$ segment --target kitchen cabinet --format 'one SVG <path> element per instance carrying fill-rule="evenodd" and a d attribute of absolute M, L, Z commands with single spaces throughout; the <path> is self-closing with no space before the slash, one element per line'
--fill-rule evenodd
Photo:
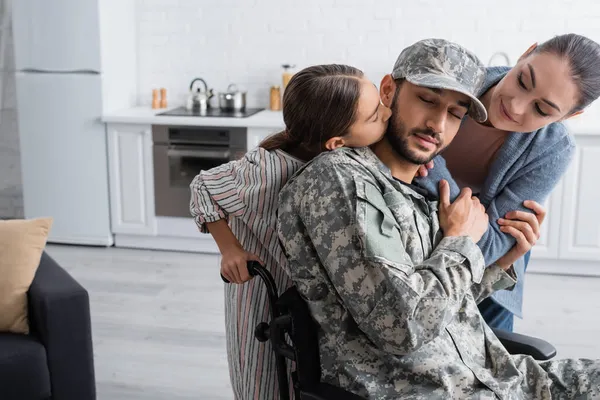
<path fill-rule="evenodd" d="M 266 137 L 283 129 L 282 113 L 265 111 L 247 118 L 203 118 L 168 116 L 156 116 L 157 111 L 142 107 L 120 111 L 103 116 L 108 140 L 108 151 L 110 184 L 111 228 L 117 247 L 141 248 L 209 253 L 218 253 L 218 249 L 210 235 L 200 233 L 191 218 L 160 216 L 156 216 L 155 207 L 155 194 L 152 126 L 157 125 L 245 127 L 247 136 L 247 150 L 254 148 Z"/>
<path fill-rule="evenodd" d="M 548 211 L 547 217 L 542 226 L 541 238 L 533 249 L 530 264 L 527 269 L 537 272 L 600 276 L 600 207 L 600 186 L 597 175 L 600 170 L 600 135 L 574 135 L 577 146 L 576 153 L 572 162 L 564 176 L 554 190 L 546 203 Z"/>
<path fill-rule="evenodd" d="M 107 130 L 109 153 L 110 194 L 111 204 L 111 218 L 112 230 L 115 234 L 152 235 L 156 234 L 156 223 L 154 195 L 153 148 L 151 125 L 123 124 L 107 124 Z M 247 130 L 247 150 L 254 148 L 266 137 L 280 129 L 253 127 Z"/>
<path fill-rule="evenodd" d="M 532 258 L 539 259 L 557 259 L 559 255 L 560 241 L 560 236 L 561 214 L 562 209 L 561 205 L 563 189 L 562 190 L 563 182 L 562 179 L 557 185 L 554 190 L 544 204 L 546 208 L 547 212 L 546 218 L 541 227 L 541 234 L 540 238 L 532 250 Z"/>
<path fill-rule="evenodd" d="M 597 176 L 600 172 L 600 136 L 588 136 L 584 137 L 577 137 L 577 150 L 573 161 L 564 178 L 562 202 L 562 213 L 561 217 L 559 259 L 597 261 L 600 275 L 600 180 Z"/>
<path fill-rule="evenodd" d="M 156 235 L 156 222 L 154 202 L 153 162 L 152 149 L 151 125 L 117 124 L 107 124 L 109 170 L 111 218 L 112 232 L 116 234 L 147 235 Z"/>

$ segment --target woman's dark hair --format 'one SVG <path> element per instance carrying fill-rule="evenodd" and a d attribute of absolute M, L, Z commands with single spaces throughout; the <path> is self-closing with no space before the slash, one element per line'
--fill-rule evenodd
<path fill-rule="evenodd" d="M 360 78 L 364 77 L 362 71 L 351 66 L 335 64 L 310 66 L 293 75 L 286 88 L 283 97 L 283 117 L 286 129 L 265 139 L 260 143 L 260 147 L 269 150 L 281 149 L 308 161 L 325 150 L 324 145 L 329 138 L 339 136 L 344 136 L 356 118 L 358 101 L 361 89 Z"/>
<path fill-rule="evenodd" d="M 555 37 L 543 43 L 536 48 L 533 53 L 551 53 L 568 60 L 570 67 L 572 78 L 579 89 L 579 99 L 575 106 L 569 113 L 573 113 L 584 109 L 600 96 L 600 44 L 586 37 L 575 34 L 563 34 Z"/>

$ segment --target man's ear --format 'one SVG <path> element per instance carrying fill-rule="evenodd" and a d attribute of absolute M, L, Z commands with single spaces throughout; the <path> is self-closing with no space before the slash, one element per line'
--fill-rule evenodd
<path fill-rule="evenodd" d="M 538 45 L 537 42 L 533 44 L 520 56 L 520 57 L 518 61 L 520 61 L 528 56 L 532 52 L 536 49 Z"/>
<path fill-rule="evenodd" d="M 343 147 L 346 143 L 343 137 L 337 136 L 331 138 L 327 140 L 325 144 L 325 148 L 329 150 L 329 151 L 334 150 L 338 148 Z"/>
<path fill-rule="evenodd" d="M 381 101 L 385 106 L 389 108 L 392 103 L 396 88 L 396 84 L 394 80 L 390 74 L 386 74 L 383 78 L 380 85 L 380 97 Z"/>
<path fill-rule="evenodd" d="M 584 110 L 580 110 L 580 111 L 575 112 L 564 117 L 559 121 L 564 121 L 581 114 L 585 111 Z"/>

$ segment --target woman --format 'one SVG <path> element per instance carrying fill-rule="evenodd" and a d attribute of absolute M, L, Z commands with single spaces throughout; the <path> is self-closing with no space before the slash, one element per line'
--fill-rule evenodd
<path fill-rule="evenodd" d="M 506 234 L 506 226 L 520 227 L 529 238 L 539 235 L 517 221 L 505 221 L 518 215 L 514 210 L 524 212 L 523 201 L 528 200 L 543 203 L 567 169 L 575 150 L 574 140 L 569 135 L 562 121 L 579 114 L 600 95 L 600 44 L 574 33 L 555 37 L 540 45 L 533 45 L 524 53 L 514 67 L 489 67 L 480 99 L 488 111 L 488 120 L 482 125 L 469 118 L 465 118 L 457 135 L 441 156 L 434 158 L 432 169 L 422 171 L 416 182 L 431 193 L 437 193 L 438 182 L 443 178 L 451 182 L 453 199 L 461 187 L 470 187 L 486 207 L 490 220 L 490 227 L 479 243 L 488 265 L 493 263 L 515 244 L 514 236 Z M 513 331 L 513 315 L 521 316 L 523 281 L 527 261 L 523 258 L 514 265 L 520 280 L 512 291 L 499 291 L 479 305 L 486 322 L 492 327 Z"/>
<path fill-rule="evenodd" d="M 191 184 L 191 212 L 201 232 L 211 232 L 222 255 L 221 274 L 230 281 L 240 284 L 250 280 L 245 263 L 249 260 L 257 260 L 270 271 L 282 292 L 291 284 L 281 267 L 287 261 L 279 246 L 276 231 L 276 209 L 279 190 L 304 163 L 325 150 L 331 150 L 341 146 L 360 147 L 367 146 L 380 140 L 384 134 L 391 111 L 380 102 L 378 90 L 358 69 L 343 65 L 318 65 L 299 71 L 289 82 L 283 98 L 283 114 L 286 130 L 266 139 L 255 149 L 247 153 L 244 158 L 200 173 Z M 274 359 L 270 342 L 260 343 L 254 338 L 253 331 L 259 323 L 268 320 L 268 305 L 265 288 L 262 282 L 253 280 L 243 285 L 225 285 L 225 309 L 227 349 L 231 381 L 236 399 L 277 399 L 278 393 Z"/>

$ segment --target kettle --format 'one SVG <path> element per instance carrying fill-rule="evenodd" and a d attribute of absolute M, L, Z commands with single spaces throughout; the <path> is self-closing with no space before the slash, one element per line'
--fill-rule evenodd
<path fill-rule="evenodd" d="M 209 90 L 207 85 L 205 81 L 201 78 L 194 78 L 190 84 L 189 93 L 186 105 L 187 110 L 198 109 L 203 111 L 210 107 L 209 100 L 214 96 L 213 89 Z M 195 87 L 195 82 L 200 82 L 204 85 L 203 89 L 199 87 Z"/>

